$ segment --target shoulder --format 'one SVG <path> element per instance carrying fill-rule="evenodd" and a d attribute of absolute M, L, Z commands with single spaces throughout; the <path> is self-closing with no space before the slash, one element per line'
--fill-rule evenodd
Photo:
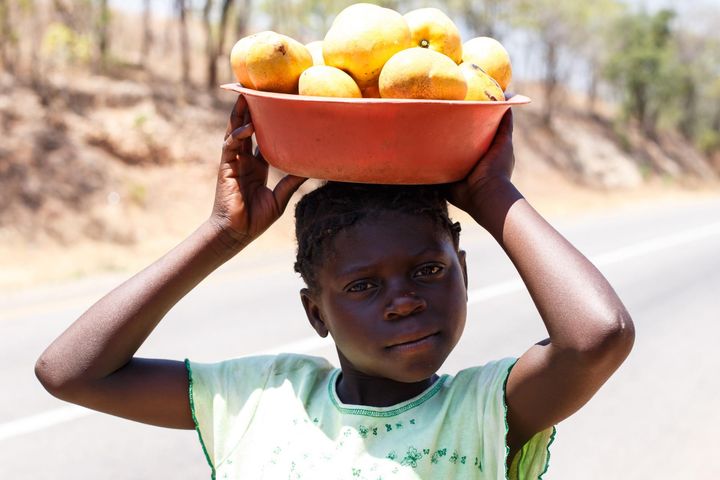
<path fill-rule="evenodd" d="M 506 410 L 505 393 L 508 376 L 517 359 L 513 358 L 506 358 L 492 361 L 480 366 L 476 366 L 464 369 L 453 375 L 445 375 L 441 396 L 451 411 L 465 411 L 468 415 L 479 416 L 480 426 L 490 417 L 498 417 L 504 419 Z"/>
<path fill-rule="evenodd" d="M 254 388 L 269 381 L 274 378 L 316 374 L 323 375 L 333 370 L 333 366 L 324 358 L 295 354 L 280 354 L 278 355 L 268 355 L 240 357 L 212 363 L 193 362 L 189 360 L 185 361 L 190 381 L 196 385 L 200 383 L 214 390 L 222 390 L 226 387 L 231 386 L 236 389 L 239 382 Z"/>
<path fill-rule="evenodd" d="M 483 365 L 471 367 L 461 370 L 455 375 L 450 377 L 450 381 L 446 382 L 451 388 L 466 388 L 470 386 L 484 390 L 491 391 L 504 390 L 509 374 L 518 359 L 510 357 L 491 361 Z"/>

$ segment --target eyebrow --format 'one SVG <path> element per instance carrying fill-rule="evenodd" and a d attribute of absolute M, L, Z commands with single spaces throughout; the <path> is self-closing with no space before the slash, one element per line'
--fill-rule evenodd
<path fill-rule="evenodd" d="M 367 264 L 360 263 L 356 264 L 352 264 L 344 270 L 338 273 L 337 277 L 342 278 L 359 275 L 373 270 L 377 265 L 377 263 L 371 263 Z M 432 247 L 428 247 L 418 252 L 411 254 L 408 256 L 417 257 L 424 256 L 429 254 L 446 256 L 446 252 L 440 248 Z"/>

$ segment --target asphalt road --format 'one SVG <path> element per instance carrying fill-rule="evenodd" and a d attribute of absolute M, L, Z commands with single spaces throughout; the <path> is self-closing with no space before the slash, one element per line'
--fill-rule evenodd
<path fill-rule="evenodd" d="M 720 456 L 716 454 L 720 419 L 720 204 L 720 199 L 628 208 L 610 213 L 578 216 L 555 225 L 604 271 L 632 314 L 637 328 L 636 346 L 626 363 L 584 409 L 558 426 L 558 436 L 551 450 L 551 466 L 545 479 L 720 479 Z M 151 427 L 70 406 L 47 395 L 33 376 L 33 365 L 40 352 L 91 303 L 123 278 L 115 276 L 0 296 L 0 369 L 3 387 L 0 397 L 0 479 L 86 479 L 209 478 L 209 471 L 195 433 Z M 267 256 L 256 250 L 225 265 L 178 304 L 139 351 L 144 356 L 211 361 L 246 354 L 283 350 L 335 357 L 331 344 L 315 339 L 303 313 L 297 292 L 302 285 L 292 272 L 292 252 L 290 247 Z M 463 224 L 463 246 L 468 252 L 471 303 L 465 336 L 442 369 L 449 373 L 499 357 L 517 356 L 545 335 L 540 319 L 512 267 L 497 245 L 479 228 Z"/>

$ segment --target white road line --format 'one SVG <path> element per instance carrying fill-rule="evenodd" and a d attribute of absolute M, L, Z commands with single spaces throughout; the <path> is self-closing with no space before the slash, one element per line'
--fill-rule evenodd
<path fill-rule="evenodd" d="M 504 295 L 520 291 L 525 287 L 521 280 L 512 280 L 485 287 L 474 289 L 468 291 L 468 305 L 479 303 L 484 301 Z"/>
<path fill-rule="evenodd" d="M 0 425 L 0 441 L 10 439 L 25 434 L 45 429 L 58 424 L 84 417 L 97 412 L 79 406 L 71 405 L 58 408 L 8 422 Z"/>
<path fill-rule="evenodd" d="M 720 234 L 720 222 L 637 243 L 591 257 L 591 261 L 598 267 L 604 266 L 653 253 Z M 42 430 L 58 424 L 82 418 L 98 412 L 76 406 L 66 406 L 1 424 L 0 425 L 0 441 L 10 439 L 25 434 Z M 475 304 L 505 295 L 521 291 L 524 287 L 520 280 L 512 280 L 468 291 L 468 304 Z M 259 354 L 275 354 L 283 352 L 308 353 L 331 345 L 331 339 L 314 336 L 302 339 L 256 353 Z"/>
<path fill-rule="evenodd" d="M 673 234 L 648 240 L 614 250 L 591 258 L 594 264 L 598 266 L 606 265 L 619 262 L 628 259 L 652 253 L 720 234 L 720 222 L 687 230 Z"/>
<path fill-rule="evenodd" d="M 716 235 L 720 235 L 720 222 L 718 222 L 677 233 L 640 242 L 611 251 L 590 257 L 590 261 L 596 266 L 600 267 L 609 265 L 633 258 L 642 256 Z M 516 279 L 469 291 L 468 296 L 468 304 L 470 305 L 484 301 L 507 294 L 515 293 L 524 289 L 524 285 L 521 280 Z"/>

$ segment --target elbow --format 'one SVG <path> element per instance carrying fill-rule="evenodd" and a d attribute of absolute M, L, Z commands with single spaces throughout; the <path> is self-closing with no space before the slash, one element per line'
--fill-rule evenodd
<path fill-rule="evenodd" d="M 55 396 L 59 396 L 55 393 L 62 390 L 62 382 L 58 381 L 51 363 L 43 354 L 37 359 L 34 369 L 35 376 L 43 387 L 50 393 Z"/>
<path fill-rule="evenodd" d="M 631 351 L 635 340 L 635 328 L 631 317 L 627 311 L 623 308 L 613 316 L 612 320 L 609 325 L 607 333 L 603 337 L 600 349 L 600 355 L 604 358 L 608 358 L 619 366 L 627 358 Z"/>
<path fill-rule="evenodd" d="M 71 382 L 67 380 L 66 376 L 62 374 L 62 368 L 58 365 L 50 358 L 48 358 L 47 353 L 43 353 L 36 362 L 34 370 L 36 377 L 47 392 L 56 397 L 63 400 L 70 401 L 71 393 Z"/>
<path fill-rule="evenodd" d="M 579 346 L 577 353 L 581 362 L 590 365 L 597 366 L 604 369 L 609 368 L 618 368 L 630 354 L 635 341 L 635 329 L 633 321 L 629 314 L 623 307 L 596 322 L 597 330 Z"/>

